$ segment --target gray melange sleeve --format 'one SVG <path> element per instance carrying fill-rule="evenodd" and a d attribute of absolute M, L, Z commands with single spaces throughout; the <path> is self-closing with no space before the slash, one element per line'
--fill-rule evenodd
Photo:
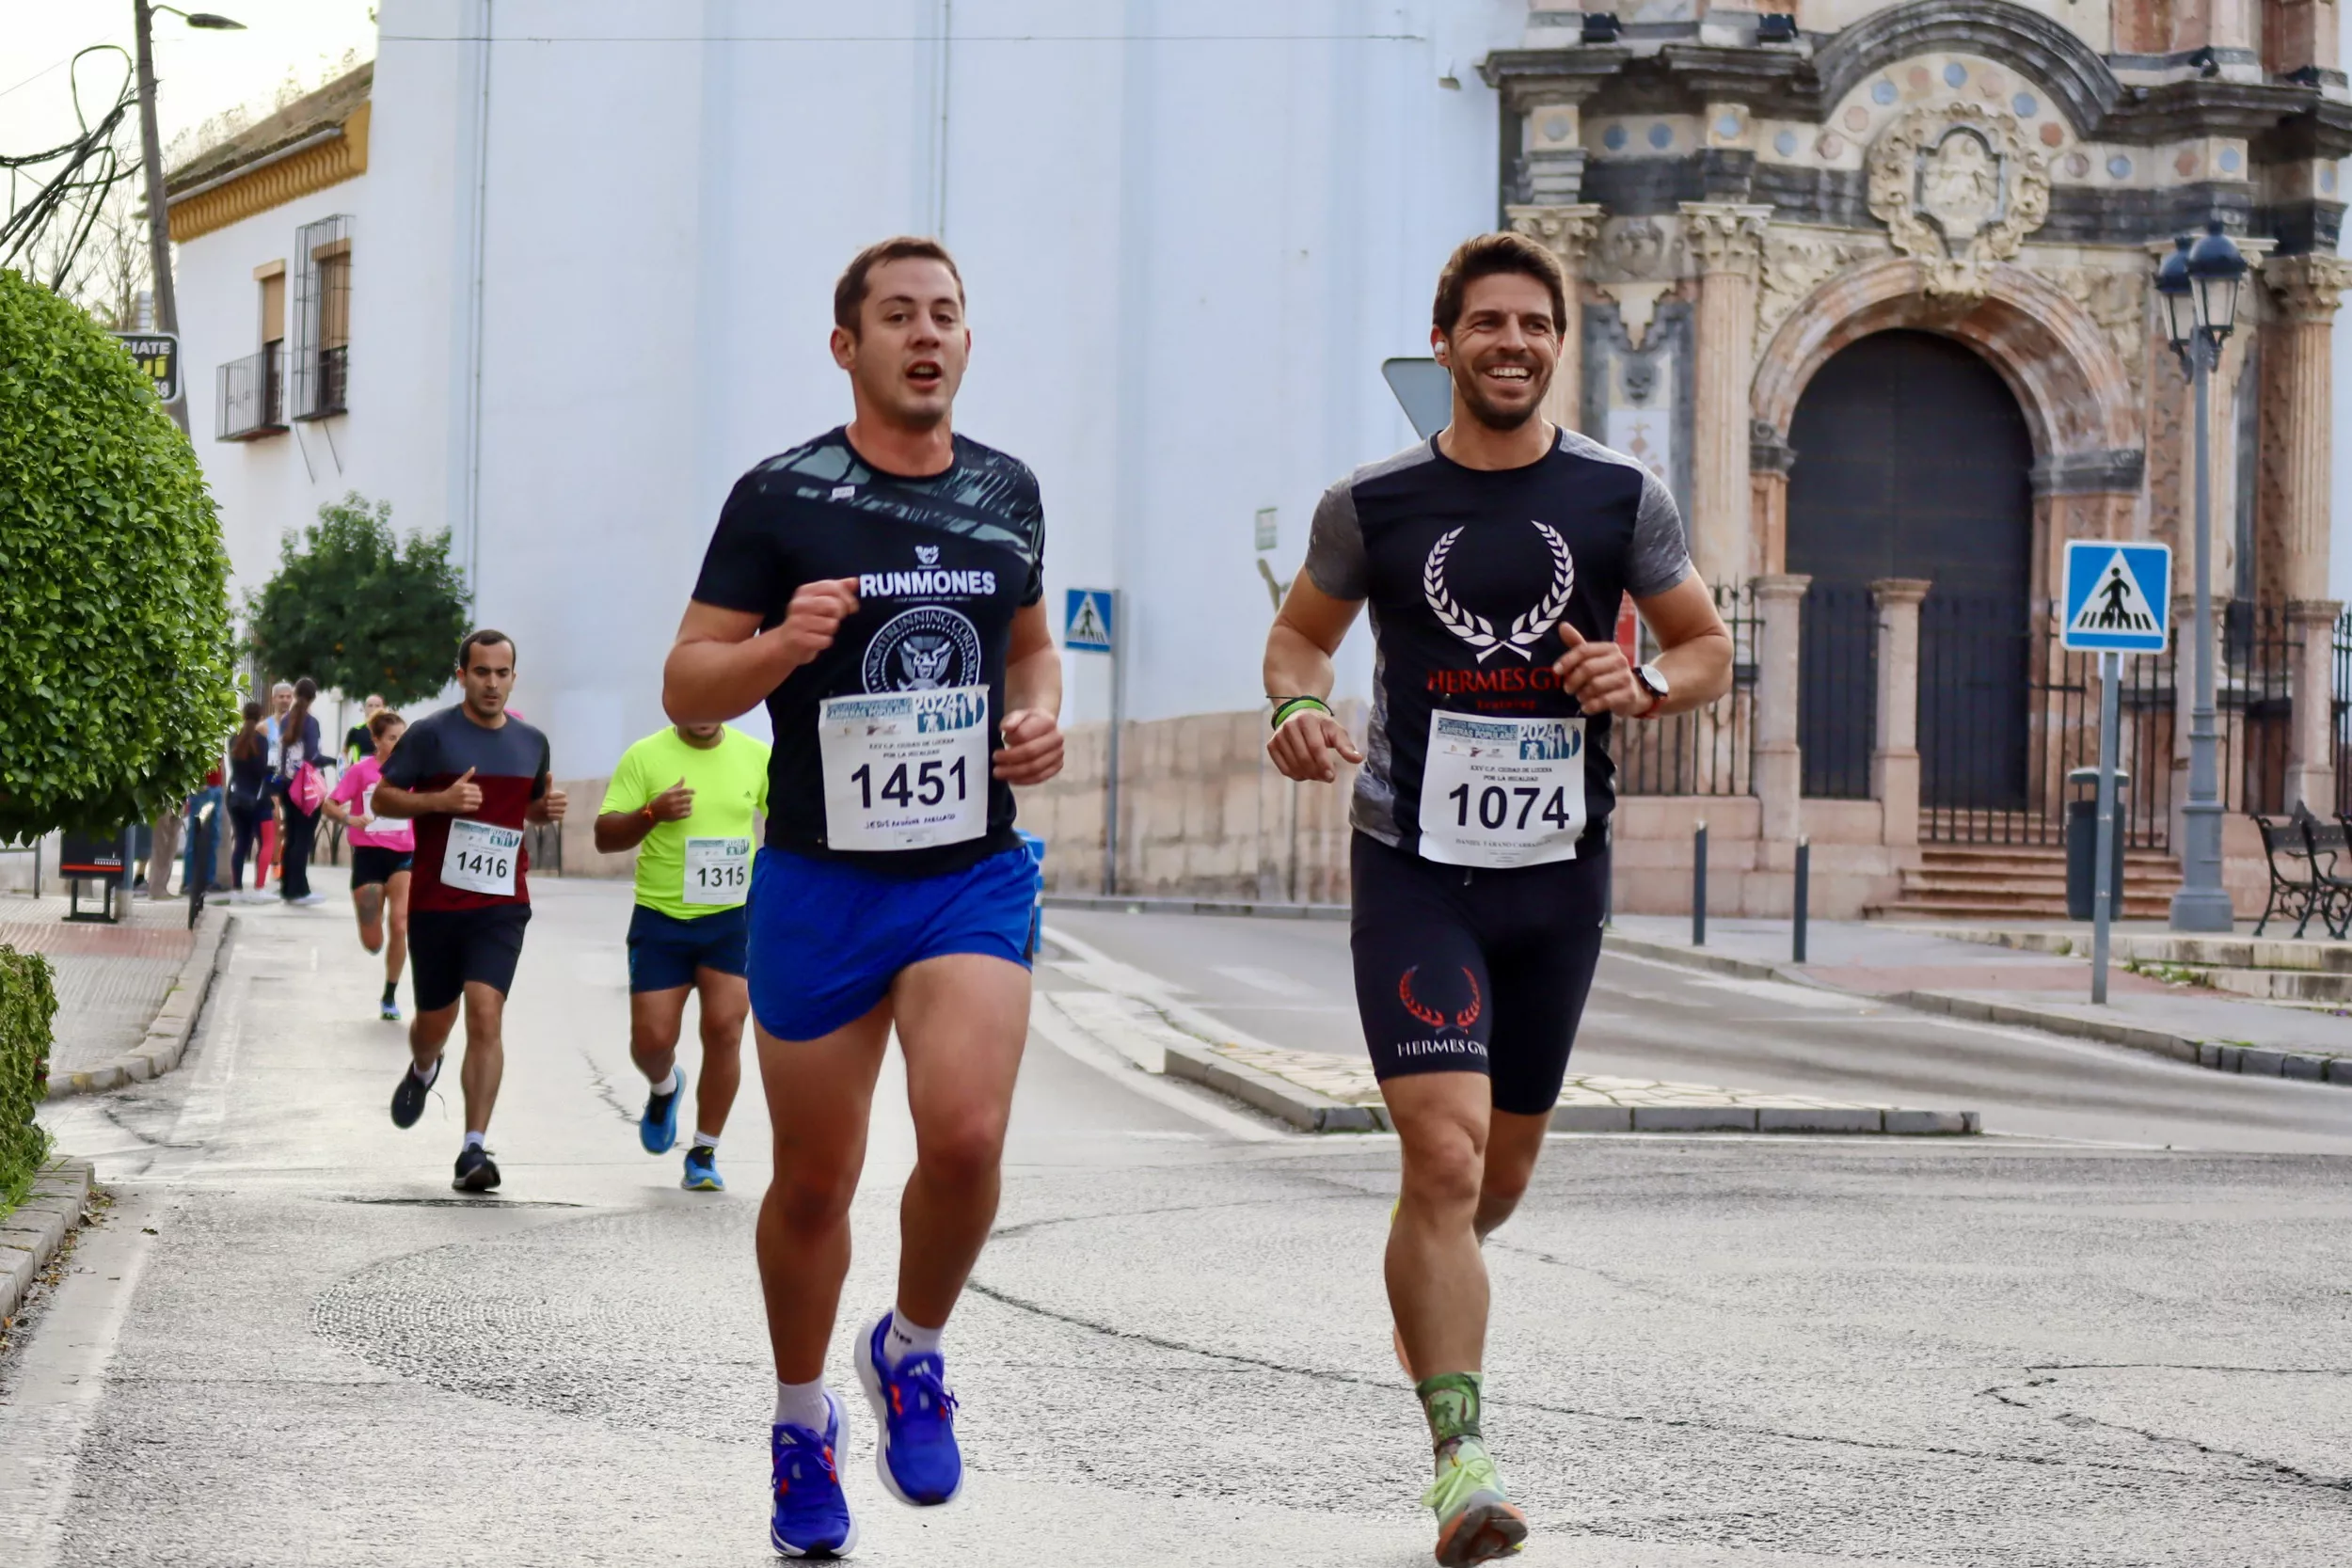
<path fill-rule="evenodd" d="M 1342 480 L 1325 492 L 1313 514 L 1305 568 L 1315 586 L 1333 598 L 1352 602 L 1365 600 L 1369 593 L 1364 543 L 1349 480 Z"/>
<path fill-rule="evenodd" d="M 1646 473 L 1628 556 L 1625 580 L 1628 591 L 1637 598 L 1651 597 L 1672 589 L 1693 572 L 1678 509 L 1670 490 L 1655 474 Z"/>

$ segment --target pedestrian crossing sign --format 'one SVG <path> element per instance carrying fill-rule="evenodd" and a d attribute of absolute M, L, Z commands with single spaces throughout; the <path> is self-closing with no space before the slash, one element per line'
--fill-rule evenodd
<path fill-rule="evenodd" d="M 1111 590 L 1067 590 L 1064 647 L 1072 651 L 1113 652 L 1114 597 Z"/>
<path fill-rule="evenodd" d="M 2075 540 L 2067 542 L 2064 573 L 2062 646 L 2074 651 L 2163 652 L 2169 641 L 2170 547 L 2161 544 L 2122 544 L 2107 541 Z"/>

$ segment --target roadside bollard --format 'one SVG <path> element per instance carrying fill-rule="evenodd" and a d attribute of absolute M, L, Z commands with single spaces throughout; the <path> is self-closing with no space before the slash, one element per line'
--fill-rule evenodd
<path fill-rule="evenodd" d="M 1800 836 L 1796 849 L 1794 881 L 1794 905 L 1792 937 L 1792 962 L 1801 965 L 1806 961 L 1809 881 L 1809 838 Z"/>
<path fill-rule="evenodd" d="M 1706 931 L 1708 837 L 1707 824 L 1702 820 L 1696 824 L 1693 838 L 1694 852 L 1692 943 L 1695 947 L 1704 946 Z"/>

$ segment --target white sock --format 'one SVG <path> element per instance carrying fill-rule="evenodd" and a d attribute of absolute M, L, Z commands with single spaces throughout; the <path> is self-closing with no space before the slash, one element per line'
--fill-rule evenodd
<path fill-rule="evenodd" d="M 437 1074 L 440 1059 L 437 1057 L 431 1065 L 424 1067 L 418 1067 L 412 1062 L 411 1072 L 420 1082 L 428 1084 L 432 1083 Z"/>
<path fill-rule="evenodd" d="M 885 1353 L 894 1365 L 914 1354 L 939 1352 L 944 1329 L 923 1327 L 914 1324 L 901 1314 L 894 1310 L 890 1326 L 885 1336 Z"/>
<path fill-rule="evenodd" d="M 694 1148 L 707 1148 L 715 1151 L 720 1142 L 720 1135 L 697 1131 L 691 1143 Z"/>
<path fill-rule="evenodd" d="M 675 1095 L 682 1086 L 681 1073 L 674 1063 L 672 1070 L 663 1081 L 651 1085 L 651 1092 L 656 1095 Z"/>
<path fill-rule="evenodd" d="M 826 1389 L 821 1379 L 803 1384 L 789 1384 L 778 1380 L 774 1423 L 798 1426 L 822 1437 L 826 1432 L 831 1419 Z"/>
<path fill-rule="evenodd" d="M 482 1148 L 485 1145 L 486 1134 L 481 1132 L 468 1131 L 464 1135 L 464 1148 Z"/>

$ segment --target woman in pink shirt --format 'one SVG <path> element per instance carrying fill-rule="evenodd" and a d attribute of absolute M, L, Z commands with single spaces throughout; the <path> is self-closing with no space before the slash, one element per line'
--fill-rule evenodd
<path fill-rule="evenodd" d="M 386 707 L 373 716 L 368 724 L 375 752 L 345 770 L 324 806 L 330 817 L 344 824 L 352 852 L 351 890 L 362 942 L 370 953 L 385 953 L 386 979 L 379 1014 L 386 1022 L 400 1022 L 397 989 L 406 958 L 408 892 L 414 843 L 412 824 L 405 819 L 374 817 L 373 811 L 373 794 L 385 762 L 389 758 L 406 724 L 399 714 Z"/>

